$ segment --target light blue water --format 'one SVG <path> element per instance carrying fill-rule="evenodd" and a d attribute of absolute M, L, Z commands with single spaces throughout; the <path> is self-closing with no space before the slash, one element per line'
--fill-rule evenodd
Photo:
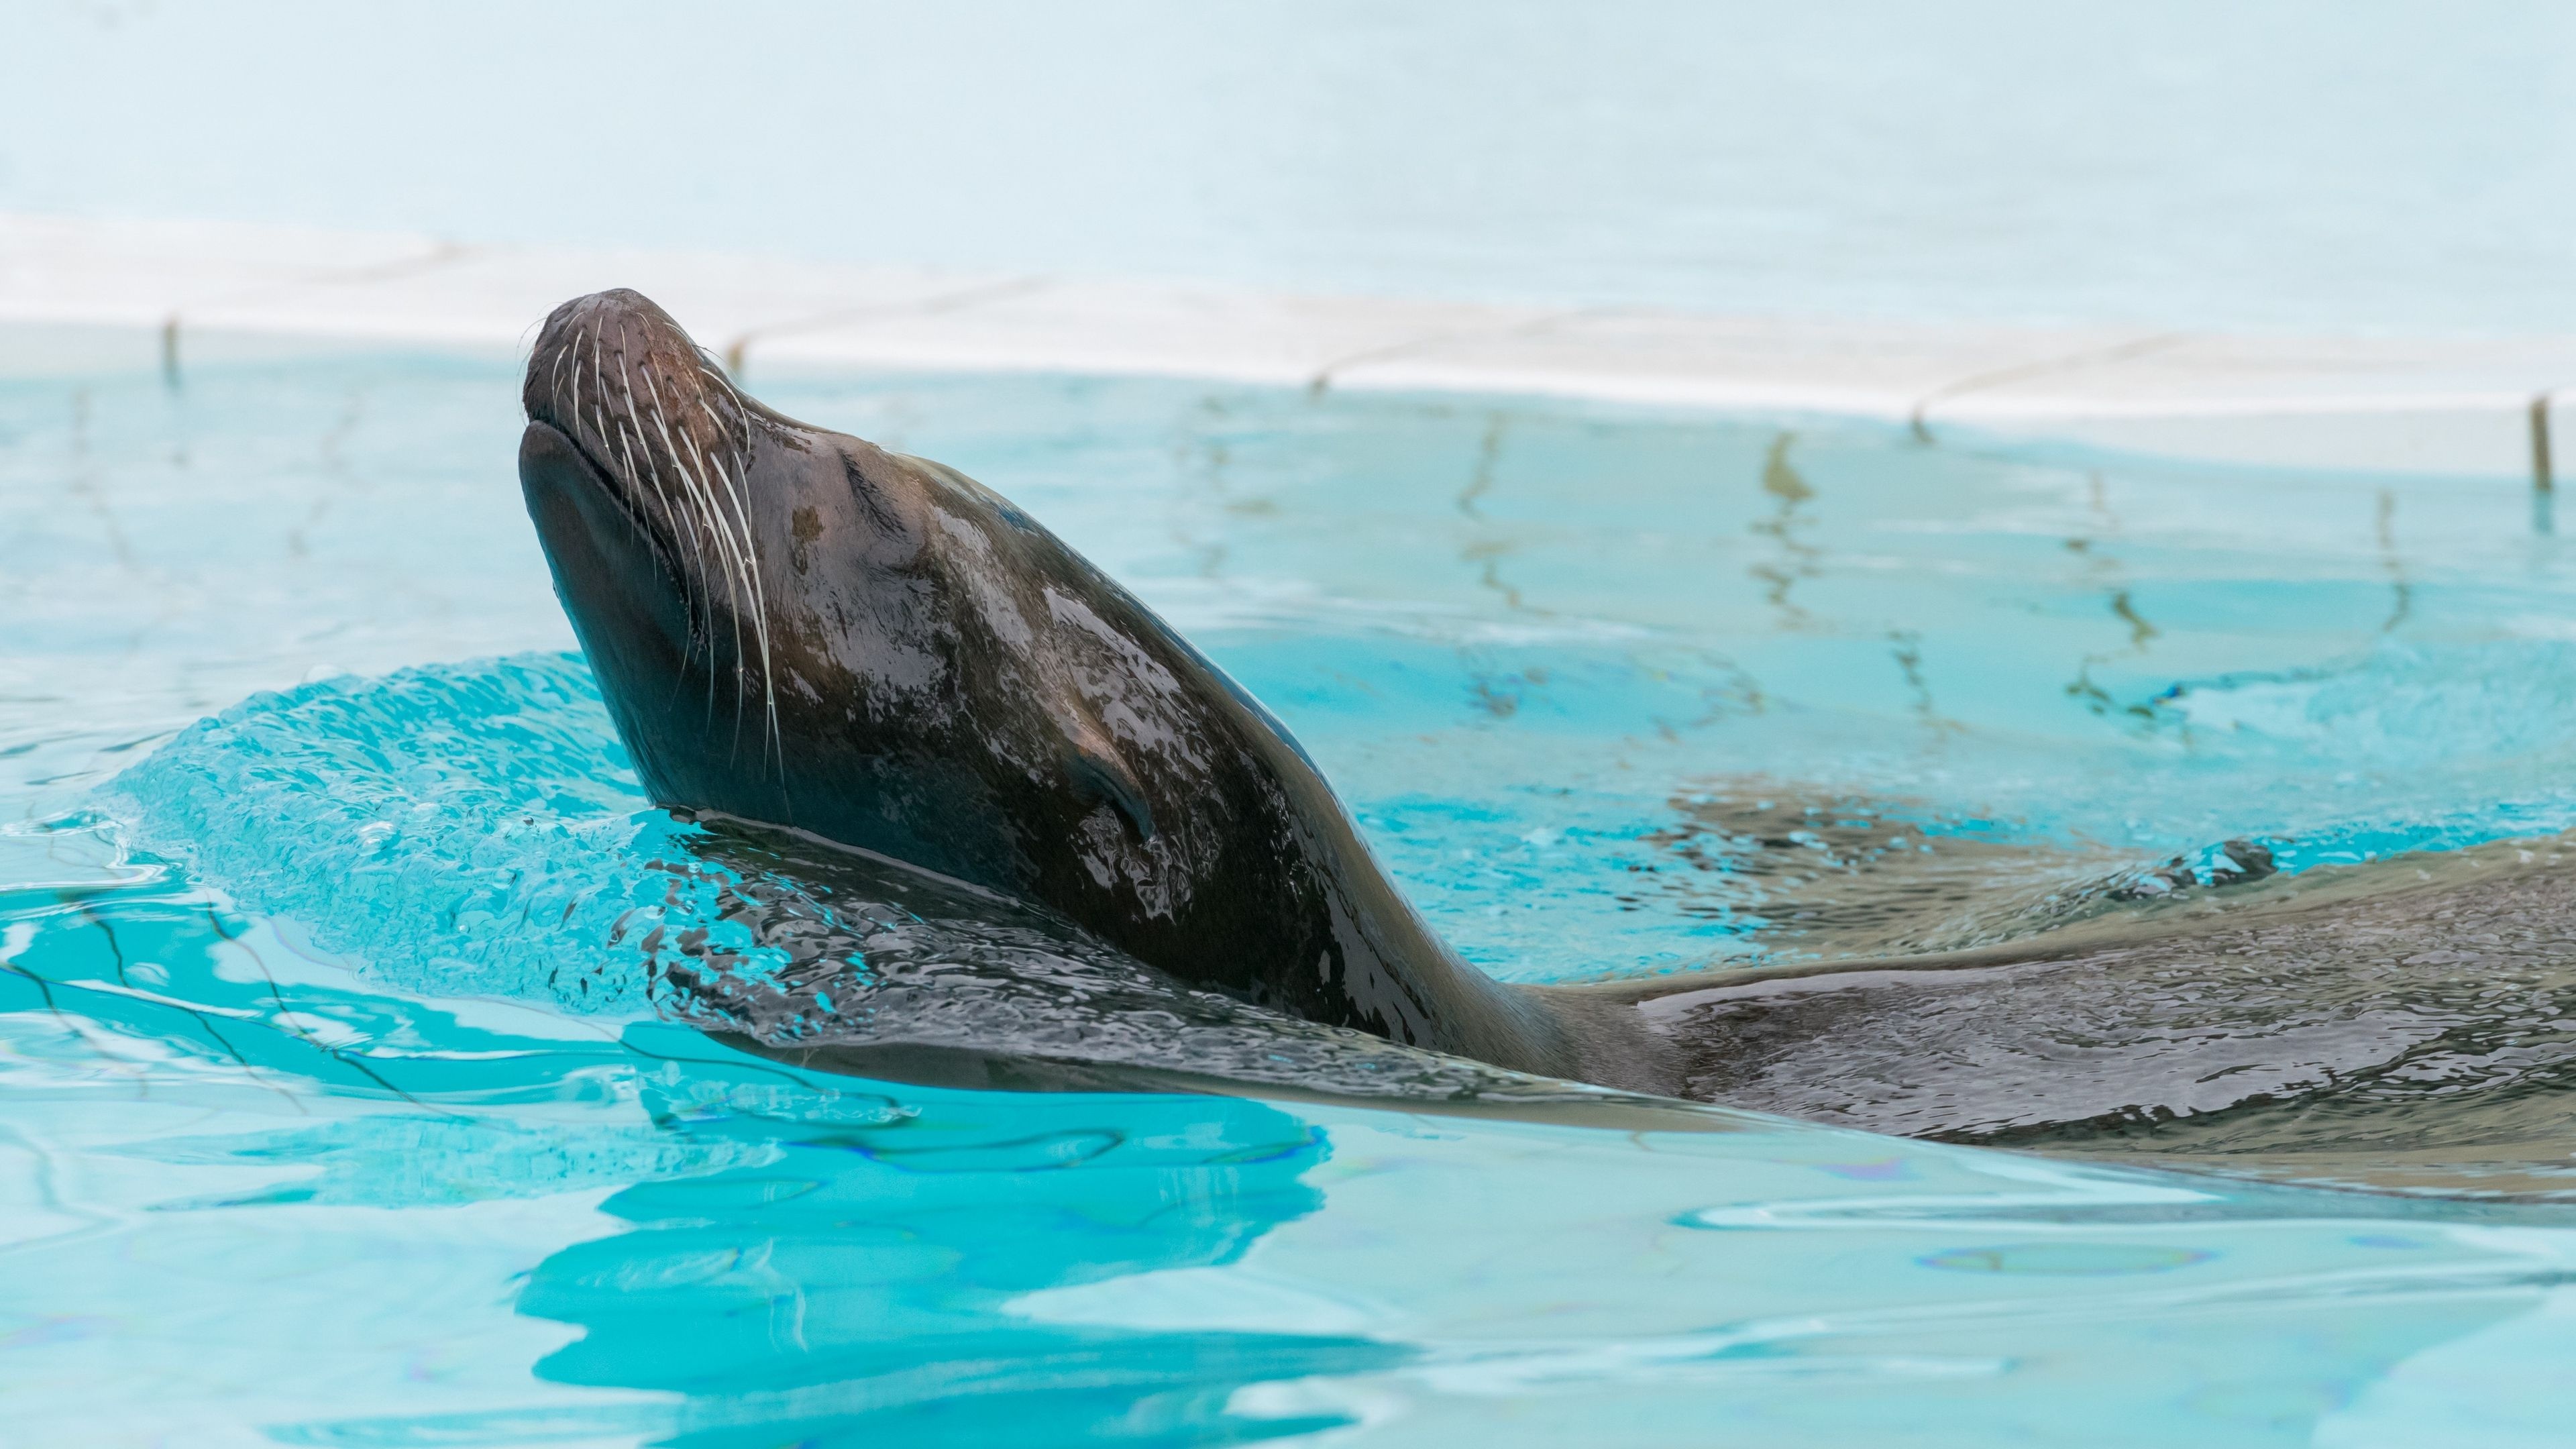
<path fill-rule="evenodd" d="M 2547 0 L 2491 0 L 2468 15 L 2382 0 L 2176 0 L 2152 6 L 1865 0 L 1799 5 L 1633 0 L 1610 6 L 1500 0 L 1229 6 L 1138 0 L 1073 7 L 1009 0 L 940 6 L 764 0 L 705 11 L 671 3 L 448 4 L 433 12 L 300 1 L 172 6 L 117 0 L 20 0 L 0 52 L 0 209 L 409 229 L 469 242 L 678 247 L 939 266 L 1207 278 L 1271 288 L 1817 314 L 2344 330 L 2562 332 L 2574 324 L 2576 14 Z"/>
<path fill-rule="evenodd" d="M 0 793 L 0 1391 L 33 1443 L 1236 1443 L 1335 1432 L 1384 1443 L 2551 1443 L 2565 1421 L 2576 1233 L 2549 1203 L 2406 1199 L 2087 1167 L 1697 1109 L 1621 1130 L 1246 1098 L 960 1093 L 781 1069 L 657 1017 L 638 931 L 716 923 L 684 829 L 643 807 L 569 641 L 515 495 L 513 378 L 499 368 L 382 358 L 0 388 Z M 2234 475 L 1920 448 L 1892 431 L 1019 378 L 766 387 L 780 408 L 947 460 L 1007 490 L 1189 631 L 1300 732 L 1439 927 L 1496 974 L 1529 981 L 1978 937 L 2074 882 L 2257 834 L 2294 865 L 2550 830 L 2576 822 L 2566 716 L 2576 571 L 2523 492 L 2469 481 Z M 1836 865 L 1786 875 L 1746 822 L 1794 832 L 1865 807 L 1898 818 L 1956 874 L 1957 919 L 1853 911 Z"/>

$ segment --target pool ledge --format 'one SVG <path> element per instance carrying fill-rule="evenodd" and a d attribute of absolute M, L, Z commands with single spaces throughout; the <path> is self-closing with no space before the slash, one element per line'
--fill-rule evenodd
<path fill-rule="evenodd" d="M 1908 425 L 1930 441 L 1955 434 L 2255 465 L 2491 477 L 2550 486 L 2552 437 L 2565 439 L 2576 403 L 2576 336 L 2452 339 L 2286 337 L 2082 328 L 1939 326 L 1611 309 L 1546 309 L 1376 298 L 1287 296 L 1194 285 L 831 265 L 730 255 L 459 246 L 427 237 L 208 222 L 122 222 L 0 213 L 0 377 L 146 367 L 384 343 L 503 353 L 520 347 L 554 302 L 601 286 L 632 285 L 657 297 L 734 366 L 754 373 L 876 370 L 1034 371 L 1208 378 L 1303 387 L 1562 397 L 1722 412 L 1865 417 Z"/>

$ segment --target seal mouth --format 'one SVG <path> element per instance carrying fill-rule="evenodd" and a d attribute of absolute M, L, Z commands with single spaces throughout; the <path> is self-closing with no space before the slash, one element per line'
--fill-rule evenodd
<path fill-rule="evenodd" d="M 749 485 L 755 413 L 715 363 L 666 312 L 637 292 L 619 288 L 573 299 L 554 310 L 539 333 L 523 384 L 523 404 L 530 426 L 548 428 L 569 442 L 592 478 L 648 547 L 682 595 L 688 621 L 684 658 L 705 651 L 711 695 L 723 665 L 716 646 L 729 638 L 738 706 L 751 698 L 750 664 L 757 659 L 768 741 L 780 743 L 765 590 Z"/>

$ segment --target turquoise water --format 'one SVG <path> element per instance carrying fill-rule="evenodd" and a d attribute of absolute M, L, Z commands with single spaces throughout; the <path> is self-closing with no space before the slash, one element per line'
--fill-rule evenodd
<path fill-rule="evenodd" d="M 674 1018 L 652 933 L 727 932 L 726 896 L 774 882 L 643 805 L 570 643 L 516 497 L 514 378 L 497 366 L 366 359 L 0 386 L 0 796 L 0 1391 L 36 1443 L 1227 1443 L 1329 1436 L 1388 1443 L 2559 1443 L 2576 1235 L 2551 1199 L 2328 1192 L 1938 1146 L 1707 1108 L 1640 1109 L 1604 1128 L 1546 1110 L 1239 1096 L 965 1092 L 795 1070 L 728 1050 Z M 754 381 L 778 407 L 952 462 L 1011 493 L 1175 620 L 1299 731 L 1438 926 L 1487 970 L 1530 982 L 1975 940 L 2027 929 L 2082 886 L 2252 836 L 2294 869 L 2576 825 L 2566 714 L 2576 571 L 2527 493 L 2485 482 L 2201 473 L 2122 460 L 1931 450 L 1879 429 L 1052 379 Z M 1872 898 L 1849 821 L 1868 818 L 1869 851 L 1919 854 L 1947 910 Z M 874 970 L 919 966 L 890 917 Z"/>

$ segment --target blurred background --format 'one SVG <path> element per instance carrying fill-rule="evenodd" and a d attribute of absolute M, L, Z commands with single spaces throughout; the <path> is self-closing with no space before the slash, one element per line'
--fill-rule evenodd
<path fill-rule="evenodd" d="M 2557 332 L 2576 324 L 2576 8 L 2530 0 L 2457 7 L 2309 0 L 2133 6 L 1835 0 L 1809 4 L 1272 3 L 682 4 L 215 5 L 12 0 L 0 62 L 0 210 L 133 218 L 214 218 L 424 231 L 467 243 L 625 244 L 1076 275 L 1186 277 L 1281 289 L 1545 303 L 1625 303 L 1777 314 L 2409 333 Z"/>

